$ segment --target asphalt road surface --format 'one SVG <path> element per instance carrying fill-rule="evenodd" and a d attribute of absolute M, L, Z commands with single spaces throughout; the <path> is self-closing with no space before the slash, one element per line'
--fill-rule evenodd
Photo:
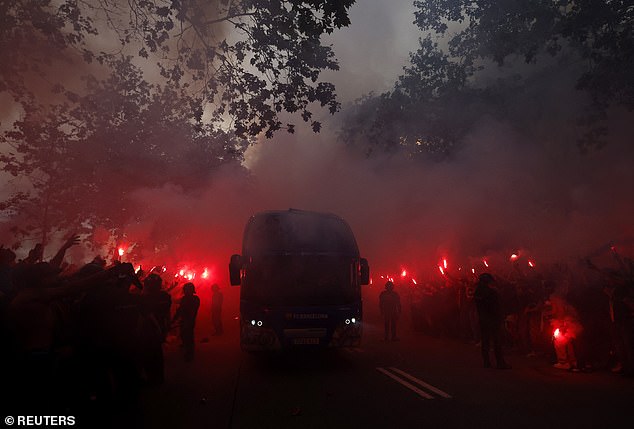
<path fill-rule="evenodd" d="M 509 352 L 507 356 L 512 370 L 482 369 L 479 348 L 451 339 L 433 338 L 402 327 L 400 342 L 384 342 L 379 319 L 369 317 L 364 323 L 364 342 L 360 349 L 256 356 L 241 352 L 239 347 L 237 321 L 232 317 L 226 321 L 226 334 L 220 337 L 198 338 L 195 362 L 184 363 L 176 340 L 166 346 L 166 383 L 160 387 L 143 391 L 141 421 L 146 428 L 334 428 L 589 428 L 634 427 L 634 380 L 620 377 L 604 369 L 589 373 L 574 373 L 553 368 L 547 356 L 531 358 Z"/>

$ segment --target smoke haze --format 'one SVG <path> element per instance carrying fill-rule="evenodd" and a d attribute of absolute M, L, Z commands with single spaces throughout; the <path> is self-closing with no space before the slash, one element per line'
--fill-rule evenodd
<path fill-rule="evenodd" d="M 548 150 L 548 142 L 534 143 L 501 124 L 485 120 L 469 137 L 464 149 L 450 162 L 421 164 L 397 156 L 367 159 L 349 150 L 327 133 L 317 136 L 304 131 L 294 136 L 280 136 L 252 147 L 247 154 L 248 172 L 225 167 L 199 196 L 185 195 L 176 187 L 137 190 L 134 197 L 151 208 L 144 222 L 125 228 L 131 240 L 151 241 L 157 233 L 163 241 L 171 234 L 174 247 L 170 253 L 180 261 L 209 257 L 224 271 L 230 254 L 240 252 L 242 232 L 249 215 L 261 210 L 294 208 L 331 212 L 344 217 L 354 229 L 363 256 L 377 269 L 396 269 L 404 265 L 422 271 L 433 271 L 439 258 L 446 257 L 461 264 L 484 257 L 503 258 L 518 250 L 535 260 L 537 264 L 587 256 L 610 243 L 627 243 L 634 235 L 631 222 L 634 206 L 634 182 L 631 170 L 632 153 L 626 138 L 612 141 L 603 151 L 583 156 L 573 147 L 565 156 Z"/>
<path fill-rule="evenodd" d="M 397 155 L 374 156 L 368 159 L 337 140 L 338 116 L 318 135 L 300 127 L 295 135 L 278 134 L 271 140 L 263 140 L 247 150 L 245 167 L 226 164 L 216 172 L 208 184 L 189 194 L 176 185 L 131 189 L 132 199 L 138 202 L 140 217 L 122 227 L 128 241 L 142 243 L 142 259 L 169 264 L 206 264 L 225 280 L 229 255 L 241 252 L 242 231 L 247 220 L 256 211 L 293 208 L 331 212 L 346 218 L 356 235 L 361 252 L 375 270 L 394 269 L 404 265 L 421 272 L 434 271 L 439 258 L 447 257 L 452 262 L 466 265 L 483 257 L 504 259 L 517 250 L 534 259 L 537 264 L 587 256 L 613 242 L 631 247 L 634 236 L 634 177 L 632 170 L 634 155 L 631 143 L 631 115 L 615 113 L 609 144 L 601 150 L 583 156 L 575 145 L 578 134 L 573 125 L 579 96 L 570 83 L 559 85 L 567 78 L 560 76 L 555 80 L 541 80 L 509 108 L 509 116 L 525 118 L 526 130 L 484 116 L 465 139 L 462 149 L 446 162 L 414 161 Z M 408 52 L 416 48 L 418 33 L 412 23 L 410 0 L 389 5 L 375 0 L 357 3 L 351 11 L 352 26 L 334 35 L 332 41 L 343 70 L 324 77 L 335 82 L 342 100 L 347 102 L 373 90 L 380 92 L 390 87 L 406 62 Z M 169 248 L 157 249 L 154 243 L 167 243 Z"/>
<path fill-rule="evenodd" d="M 172 234 L 175 247 L 171 252 L 177 260 L 205 256 L 215 260 L 224 276 L 229 255 L 240 251 L 243 228 L 250 215 L 261 210 L 296 208 L 336 213 L 348 221 L 356 235 L 362 254 L 375 270 L 397 270 L 404 265 L 419 273 L 435 272 L 438 261 L 445 257 L 468 270 L 484 258 L 502 264 L 512 252 L 519 252 L 524 263 L 530 258 L 540 265 L 595 255 L 615 243 L 619 251 L 632 256 L 634 236 L 634 173 L 634 151 L 630 142 L 632 114 L 611 111 L 609 143 L 603 149 L 582 155 L 576 143 L 582 131 L 576 126 L 586 100 L 574 87 L 575 70 L 548 64 L 532 72 L 521 70 L 529 84 L 521 94 L 506 94 L 510 101 L 505 121 L 482 116 L 452 159 L 442 162 L 411 160 L 399 155 L 376 155 L 369 159 L 344 145 L 336 137 L 343 114 L 327 122 L 321 135 L 300 127 L 295 135 L 280 133 L 270 140 L 263 139 L 246 152 L 246 169 L 225 165 L 201 194 L 185 195 L 175 187 L 137 190 L 135 198 L 142 202 L 152 201 L 152 209 L 143 224 L 128 227 L 131 240 L 139 230 L 139 239 L 151 239 L 153 234 Z M 414 49 L 419 35 L 411 22 L 411 3 L 386 6 L 383 2 L 360 2 L 351 12 L 352 26 L 332 39 L 343 69 L 332 76 L 344 101 L 364 94 L 360 91 L 383 90 L 386 81 L 394 81 L 404 63 L 405 51 Z"/>

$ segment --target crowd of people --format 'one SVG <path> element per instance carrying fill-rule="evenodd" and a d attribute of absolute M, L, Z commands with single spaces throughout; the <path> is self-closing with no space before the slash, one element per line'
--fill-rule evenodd
<path fill-rule="evenodd" d="M 79 241 L 75 236 L 65 242 L 57 254 L 47 262 L 42 262 L 42 245 L 35 246 L 24 259 L 17 262 L 15 252 L 0 247 L 0 333 L 3 351 L 0 355 L 0 370 L 5 392 L 9 392 L 7 407 L 13 411 L 36 409 L 59 415 L 62 409 L 80 415 L 116 418 L 116 411 L 134 415 L 141 388 L 160 384 L 164 381 L 163 345 L 169 332 L 178 327 L 185 361 L 194 360 L 195 344 L 194 332 L 200 303 L 194 283 L 183 284 L 178 306 L 174 305 L 159 273 L 137 273 L 131 264 L 114 261 L 109 265 L 99 256 L 81 268 L 70 270 L 63 262 L 65 252 Z M 398 286 L 409 308 L 414 328 L 431 335 L 462 339 L 481 346 L 484 366 L 490 366 L 489 343 L 494 347 L 497 368 L 510 368 L 503 358 L 502 348 L 512 349 L 530 356 L 548 356 L 555 367 L 572 371 L 605 368 L 629 376 L 634 375 L 634 262 L 621 259 L 619 269 L 600 269 L 589 261 L 577 271 L 560 267 L 527 275 L 517 271 L 505 274 L 493 272 L 469 277 L 453 277 L 447 273 L 436 281 Z M 396 322 L 401 311 L 401 301 L 391 281 L 380 298 L 381 312 L 385 319 L 385 341 L 397 341 Z M 221 314 L 223 297 L 217 285 L 212 285 L 211 313 L 214 335 L 223 335 Z"/>
<path fill-rule="evenodd" d="M 78 237 L 71 237 L 50 261 L 42 262 L 42 246 L 36 245 L 23 260 L 17 261 L 14 251 L 0 247 L 0 334 L 3 351 L 0 355 L 0 374 L 8 400 L 4 405 L 13 412 L 36 410 L 54 415 L 70 414 L 81 416 L 86 420 L 109 427 L 118 414 L 125 414 L 128 419 L 138 411 L 139 392 L 145 387 L 160 385 L 164 380 L 163 346 L 169 331 L 178 327 L 185 361 L 193 360 L 195 322 L 200 302 L 193 283 L 182 284 L 182 298 L 177 306 L 172 306 L 172 295 L 165 290 L 161 276 L 153 272 L 145 274 L 136 272 L 131 264 L 114 260 L 109 266 L 100 256 L 80 268 L 72 269 L 63 263 L 65 251 L 78 242 Z M 218 314 L 215 331 L 222 330 Z"/>
<path fill-rule="evenodd" d="M 634 262 L 620 257 L 619 268 L 598 268 L 588 260 L 574 270 L 558 264 L 545 271 L 532 270 L 528 275 L 517 270 L 507 273 L 486 273 L 484 280 L 495 290 L 499 303 L 500 341 L 503 348 L 532 357 L 541 355 L 550 359 L 556 368 L 573 371 L 586 371 L 608 368 L 614 372 L 628 376 L 634 376 Z M 448 274 L 437 280 L 419 284 L 408 283 L 401 288 L 407 300 L 414 329 L 432 335 L 459 339 L 479 345 L 491 338 L 483 338 L 483 332 L 490 332 L 490 323 L 483 327 L 478 306 L 477 288 L 483 281 L 483 276 L 455 277 Z M 485 367 L 490 364 L 485 356 Z"/>

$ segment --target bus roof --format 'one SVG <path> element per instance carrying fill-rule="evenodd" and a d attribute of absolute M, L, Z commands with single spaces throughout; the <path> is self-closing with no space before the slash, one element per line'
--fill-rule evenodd
<path fill-rule="evenodd" d="M 243 245 L 243 255 L 262 254 L 334 254 L 358 257 L 359 253 L 357 244 L 351 229 L 344 219 L 334 214 L 308 211 L 294 209 L 265 211 L 257 213 L 250 218 L 245 229 Z"/>

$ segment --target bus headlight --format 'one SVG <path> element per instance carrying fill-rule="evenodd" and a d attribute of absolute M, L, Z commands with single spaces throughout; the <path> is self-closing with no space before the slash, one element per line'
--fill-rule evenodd
<path fill-rule="evenodd" d="M 338 327 L 334 330 L 331 342 L 329 345 L 332 347 L 356 347 L 360 346 L 362 331 L 362 327 L 361 320 L 356 318 L 348 318 L 343 320 Z"/>

